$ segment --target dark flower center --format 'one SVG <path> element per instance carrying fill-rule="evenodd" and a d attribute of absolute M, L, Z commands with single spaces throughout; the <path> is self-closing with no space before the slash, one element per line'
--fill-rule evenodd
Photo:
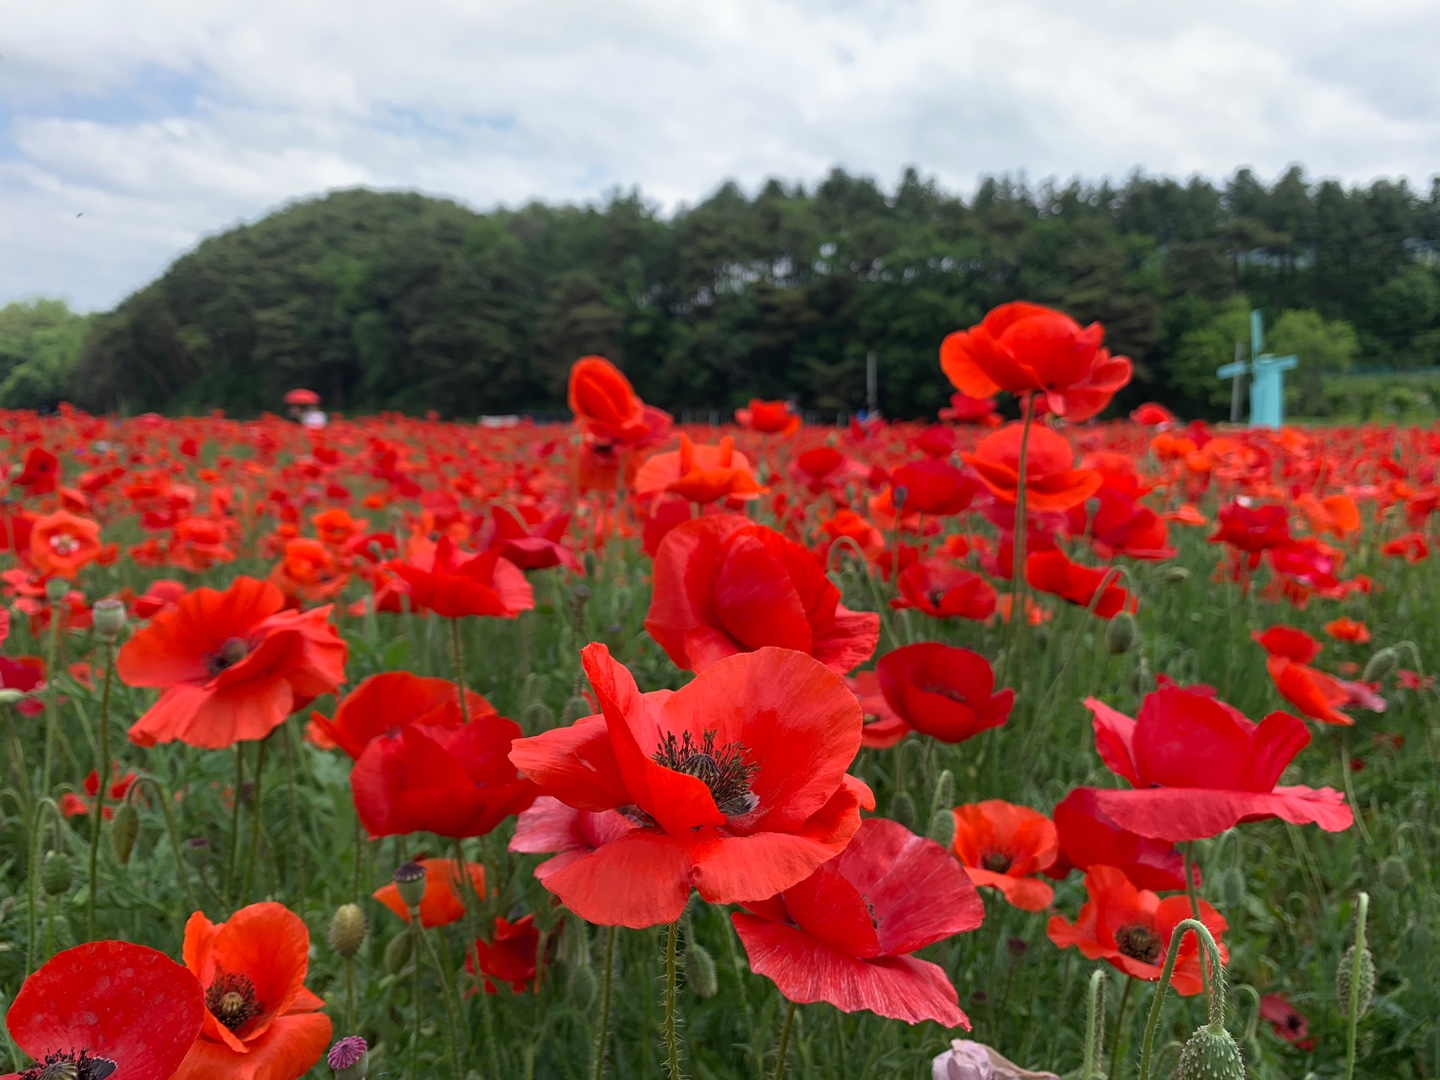
<path fill-rule="evenodd" d="M 55 1053 L 48 1056 L 43 1063 L 38 1063 L 21 1074 L 19 1080 L 105 1080 L 117 1071 L 117 1063 L 107 1058 L 94 1056 L 87 1051 Z"/>
<path fill-rule="evenodd" d="M 1124 924 L 1116 930 L 1115 939 L 1118 950 L 1125 956 L 1147 964 L 1156 965 L 1161 957 L 1163 949 L 1162 941 L 1150 928 L 1137 924 Z"/>
<path fill-rule="evenodd" d="M 688 731 L 678 740 L 674 733 L 666 733 L 664 740 L 652 756 L 652 760 L 663 767 L 697 778 L 706 784 L 718 809 L 728 817 L 740 816 L 755 808 L 759 800 L 750 790 L 750 782 L 758 767 L 749 760 L 749 752 L 741 742 L 731 743 L 717 749 L 715 743 L 716 731 L 706 731 L 698 746 Z"/>
<path fill-rule="evenodd" d="M 236 1031 L 264 1010 L 258 999 L 254 986 L 250 979 L 242 975 L 221 973 L 207 990 L 205 998 L 206 1006 L 219 1022 L 232 1031 Z"/>
<path fill-rule="evenodd" d="M 1004 874 L 1008 872 L 1013 864 L 1013 859 L 1009 854 L 998 850 L 986 852 L 981 859 L 981 865 L 985 870 L 999 874 Z"/>
<path fill-rule="evenodd" d="M 969 704 L 967 697 L 961 690 L 951 686 L 932 683 L 923 685 L 919 688 L 924 692 L 943 696 L 959 704 L 965 705 Z"/>
<path fill-rule="evenodd" d="M 217 674 L 223 671 L 245 659 L 249 651 L 247 641 L 237 637 L 233 637 L 226 640 L 217 652 L 211 655 L 209 662 L 209 667 L 212 674 Z"/>
<path fill-rule="evenodd" d="M 937 589 L 929 591 L 928 598 L 931 606 L 938 608 L 943 602 L 945 594 L 941 591 Z"/>

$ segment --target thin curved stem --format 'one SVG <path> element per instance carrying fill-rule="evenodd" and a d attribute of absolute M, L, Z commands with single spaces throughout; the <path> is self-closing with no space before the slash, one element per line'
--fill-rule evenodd
<path fill-rule="evenodd" d="M 1111 1048 L 1110 1052 L 1111 1056 L 1108 1074 L 1109 1080 L 1116 1080 L 1118 1064 L 1120 1058 L 1121 1042 L 1130 994 L 1135 980 L 1127 978 L 1124 982 L 1117 1012 L 1117 1016 L 1110 1044 Z"/>
<path fill-rule="evenodd" d="M 451 644 L 453 677 L 457 688 L 462 722 L 468 724 L 470 720 L 467 698 L 467 687 L 464 663 L 464 653 L 459 618 L 449 619 Z"/>
<path fill-rule="evenodd" d="M 777 1052 L 777 1058 L 775 1072 L 775 1080 L 784 1080 L 787 1070 L 789 1044 L 797 1007 L 795 1002 L 787 1000 L 787 1007 L 780 1034 Z"/>
<path fill-rule="evenodd" d="M 199 909 L 197 899 L 186 872 L 186 863 L 184 859 L 170 804 L 171 800 L 165 788 L 153 776 L 141 775 L 134 781 L 125 798 L 132 799 L 142 786 L 148 785 L 162 811 L 166 826 L 166 831 L 176 864 L 176 874 L 181 884 L 191 913 Z"/>
<path fill-rule="evenodd" d="M 1098 968 L 1091 975 L 1087 996 L 1086 1035 L 1080 1080 L 1092 1080 L 1097 1061 L 1103 1054 L 1099 1033 L 1103 1017 L 1104 984 L 1105 974 L 1104 969 Z"/>
<path fill-rule="evenodd" d="M 611 1011 L 614 957 L 618 928 L 610 925 L 607 929 L 604 965 L 601 993 L 601 1010 L 595 1040 L 593 1062 L 591 1075 L 593 1080 L 603 1080 Z"/>
<path fill-rule="evenodd" d="M 87 938 L 95 940 L 98 882 L 98 857 L 106 798 L 109 789 L 111 773 L 111 756 L 109 740 L 110 708 L 115 650 L 113 641 L 105 644 L 106 659 L 99 719 L 97 773 L 98 779 L 89 854 L 87 909 Z"/>
<path fill-rule="evenodd" d="M 455 1080 L 464 1080 L 458 1011 L 454 998 L 454 986 L 428 934 L 424 933 L 418 907 L 411 910 L 412 925 L 437 975 L 440 985 L 442 1000 L 448 1023 L 450 1048 Z M 480 992 L 485 992 L 482 985 Z"/>
<path fill-rule="evenodd" d="M 1188 898 L 1193 918 L 1203 923 L 1198 892 L 1195 881 L 1193 847 L 1194 841 L 1185 842 L 1183 857 L 1183 870 Z M 1208 957 L 1202 952 L 1199 964 L 1203 991 L 1209 996 L 1210 976 L 1208 968 Z"/>
<path fill-rule="evenodd" d="M 1358 894 L 1355 936 L 1353 948 L 1347 1033 L 1345 1080 L 1353 1080 L 1356 1058 L 1359 1015 L 1359 999 L 1363 954 L 1366 948 L 1366 926 L 1368 914 L 1369 895 L 1363 891 Z"/>
<path fill-rule="evenodd" d="M 1158 986 L 1152 1002 L 1142 1046 L 1139 1080 L 1153 1080 L 1151 1069 L 1154 1041 L 1163 1008 L 1164 999 L 1172 978 L 1181 942 L 1186 931 L 1194 931 L 1216 970 L 1215 991 L 1209 996 L 1209 1018 L 1212 1023 L 1223 1023 L 1224 1003 L 1223 968 L 1218 948 L 1208 928 L 1197 919 L 1186 919 L 1179 923 L 1172 934 Z"/>

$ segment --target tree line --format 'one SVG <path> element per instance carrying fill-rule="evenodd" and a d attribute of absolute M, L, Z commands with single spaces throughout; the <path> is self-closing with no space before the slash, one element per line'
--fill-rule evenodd
<path fill-rule="evenodd" d="M 877 354 L 881 407 L 893 416 L 933 416 L 949 394 L 936 360 L 940 338 L 1006 300 L 1026 297 L 1105 324 L 1109 347 L 1134 359 L 1138 376 L 1114 408 L 1155 399 L 1186 415 L 1222 415 L 1230 392 L 1213 374 L 1248 336 L 1248 309 L 1266 313 L 1272 351 L 1299 353 L 1291 409 L 1314 416 L 1344 409 L 1354 392 L 1337 393 L 1326 379 L 1347 369 L 1423 370 L 1440 363 L 1440 178 L 1421 194 L 1401 179 L 1348 187 L 1330 179 L 1313 184 L 1297 166 L 1269 185 L 1244 168 L 1222 183 L 1132 174 L 1122 185 L 985 179 L 967 200 L 908 169 L 893 190 L 838 169 L 814 186 L 770 181 L 752 195 L 728 182 L 699 204 L 667 215 L 634 190 L 588 206 L 533 204 L 485 213 L 421 194 L 351 190 L 293 203 L 256 222 L 207 239 L 110 312 L 83 319 L 50 302 L 0 309 L 0 405 L 44 406 L 64 397 L 92 410 L 274 410 L 287 388 L 308 386 L 348 413 L 390 408 L 455 416 L 562 408 L 568 366 L 580 354 L 602 353 L 621 365 L 645 399 L 672 410 L 740 405 L 750 397 L 791 397 L 804 408 L 847 410 L 864 404 L 866 354 Z"/>

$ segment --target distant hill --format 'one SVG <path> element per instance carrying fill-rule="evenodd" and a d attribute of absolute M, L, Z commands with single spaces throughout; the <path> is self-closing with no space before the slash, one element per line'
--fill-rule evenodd
<path fill-rule="evenodd" d="M 190 410 L 221 407 L 239 415 L 277 407 L 285 389 L 304 384 L 347 412 L 391 408 L 457 415 L 559 407 L 569 363 L 595 351 L 619 361 L 647 399 L 674 410 L 794 394 L 805 407 L 852 408 L 864 402 L 864 355 L 879 354 L 882 406 L 892 415 L 932 415 L 949 393 L 935 362 L 940 338 L 1000 302 L 1022 296 L 1107 324 L 1107 343 L 1137 360 L 1141 377 L 1116 407 L 1155 398 L 1186 412 L 1218 410 L 1228 398 L 1212 369 L 1232 357 L 1235 313 L 1254 303 L 1273 320 L 1286 310 L 1314 309 L 1311 327 L 1339 320 L 1365 362 L 1410 368 L 1440 362 L 1440 280 L 1436 274 L 1440 196 L 1380 180 L 1365 190 L 1310 184 L 1296 168 L 1269 187 L 1243 169 L 1223 185 L 1135 176 L 1119 187 L 985 181 L 968 202 L 909 172 L 893 192 L 838 170 L 813 188 L 770 182 L 751 198 L 729 183 L 696 207 L 665 217 L 633 192 L 594 207 L 530 206 L 481 214 L 448 200 L 356 189 L 288 205 L 260 221 L 208 239 L 112 312 L 93 319 L 74 369 L 70 397 L 88 408 Z M 1315 363 L 1311 404 L 1323 404 Z"/>

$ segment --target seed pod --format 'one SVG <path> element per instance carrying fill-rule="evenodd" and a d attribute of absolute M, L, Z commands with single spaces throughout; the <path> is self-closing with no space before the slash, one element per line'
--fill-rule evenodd
<path fill-rule="evenodd" d="M 568 699 L 563 708 L 562 719 L 565 724 L 571 724 L 580 719 L 594 714 L 595 710 L 589 701 L 582 695 L 575 695 Z"/>
<path fill-rule="evenodd" d="M 349 1036 L 338 1041 L 327 1053 L 327 1063 L 338 1080 L 365 1080 L 368 1070 L 368 1047 L 364 1039 L 358 1036 Z"/>
<path fill-rule="evenodd" d="M 1188 568 L 1181 566 L 1172 566 L 1167 568 L 1163 571 L 1162 579 L 1166 584 L 1173 585 L 1177 585 L 1182 584 L 1189 580 L 1191 574 Z"/>
<path fill-rule="evenodd" d="M 913 798 L 908 791 L 899 791 L 892 796 L 889 806 L 891 818 L 912 831 L 916 828 L 918 821 L 918 812 Z"/>
<path fill-rule="evenodd" d="M 208 863 L 213 852 L 212 846 L 209 840 L 203 837 L 194 837 L 186 840 L 182 846 L 182 851 L 187 862 L 197 869 L 201 869 Z"/>
<path fill-rule="evenodd" d="M 700 998 L 707 1000 L 715 996 L 718 990 L 718 982 L 715 961 L 704 945 L 692 941 L 686 949 L 684 962 L 687 984 Z"/>
<path fill-rule="evenodd" d="M 932 815 L 928 832 L 929 838 L 935 841 L 948 851 L 954 842 L 957 829 L 953 810 L 941 808 Z"/>
<path fill-rule="evenodd" d="M 1245 1068 L 1240 1050 L 1234 1039 L 1222 1026 L 1207 1025 L 1196 1030 L 1184 1046 L 1171 1080 L 1245 1080 Z"/>
<path fill-rule="evenodd" d="M 1397 669 L 1399 662 L 1399 653 L 1392 645 L 1377 650 L 1368 660 L 1362 672 L 1361 679 L 1365 682 L 1370 683 L 1377 682 L 1387 677 Z"/>
<path fill-rule="evenodd" d="M 1352 943 L 1343 953 L 1335 973 L 1335 989 L 1338 1012 L 1342 1018 L 1349 1019 L 1355 955 L 1355 948 Z M 1360 956 L 1357 1004 L 1357 1019 L 1364 1016 L 1372 1003 L 1375 986 L 1376 974 L 1373 955 L 1368 947 L 1363 949 Z"/>
<path fill-rule="evenodd" d="M 1119 611 L 1108 623 L 1105 635 L 1105 644 L 1107 652 L 1112 655 L 1120 655 L 1129 651 L 1134 645 L 1139 634 L 1134 618 L 1129 612 Z"/>
<path fill-rule="evenodd" d="M 64 578 L 56 576 L 45 580 L 45 592 L 47 599 L 52 605 L 59 604 L 70 592 L 70 582 Z"/>
<path fill-rule="evenodd" d="M 332 949 L 344 959 L 349 960 L 355 956 L 363 945 L 367 934 L 366 920 L 360 908 L 354 902 L 341 905 L 335 912 L 328 933 L 328 940 Z"/>
<path fill-rule="evenodd" d="M 1412 879 L 1408 866 L 1403 859 L 1395 855 L 1391 855 L 1384 859 L 1380 865 L 1379 878 L 1383 886 L 1388 890 L 1394 893 L 1402 893 L 1411 885 Z"/>
<path fill-rule="evenodd" d="M 589 964 L 574 964 L 569 967 L 566 985 L 567 993 L 574 1004 L 582 1010 L 588 1009 L 598 994 L 598 982 L 593 966 Z"/>
<path fill-rule="evenodd" d="M 140 819 L 138 811 L 128 799 L 121 802 L 115 812 L 109 831 L 109 839 L 112 852 L 120 865 L 128 865 L 140 830 Z"/>
<path fill-rule="evenodd" d="M 73 868 L 68 855 L 58 850 L 52 850 L 47 852 L 42 862 L 40 874 L 40 882 L 43 890 L 47 896 L 57 896 L 68 891 L 73 883 Z"/>
<path fill-rule="evenodd" d="M 107 643 L 114 643 L 126 627 L 127 619 L 125 606 L 120 600 L 109 598 L 98 600 L 92 607 L 92 623 L 97 636 Z"/>
<path fill-rule="evenodd" d="M 413 951 L 413 939 L 412 932 L 408 929 L 396 935 L 387 945 L 384 954 L 384 966 L 389 975 L 398 975 L 410 961 Z"/>
<path fill-rule="evenodd" d="M 427 873 L 424 867 L 415 862 L 411 861 L 403 864 L 394 871 L 393 880 L 396 885 L 400 899 L 412 912 L 419 907 L 425 895 L 427 879 Z"/>

